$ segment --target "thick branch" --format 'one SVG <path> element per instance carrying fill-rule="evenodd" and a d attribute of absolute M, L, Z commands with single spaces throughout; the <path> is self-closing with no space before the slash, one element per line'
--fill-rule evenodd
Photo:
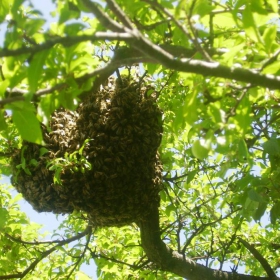
<path fill-rule="evenodd" d="M 240 242 L 247 248 L 260 263 L 266 272 L 270 279 L 277 279 L 277 277 L 275 273 L 272 268 L 267 261 L 254 247 L 255 246 L 250 245 L 248 242 L 243 239 L 239 237 Z"/>
<path fill-rule="evenodd" d="M 232 68 L 224 66 L 219 63 L 215 62 L 207 62 L 198 60 L 186 59 L 187 58 L 180 59 L 176 58 L 158 46 L 154 44 L 147 39 L 143 37 L 138 37 L 136 41 L 132 41 L 132 45 L 146 56 L 150 57 L 157 61 L 157 63 L 161 64 L 170 69 L 183 72 L 187 72 L 199 74 L 204 76 L 219 77 L 232 80 L 236 80 L 242 82 L 249 83 L 253 85 L 265 87 L 272 89 L 280 89 L 280 77 L 272 75 L 265 75 L 261 74 L 256 71 L 240 68 Z"/>
<path fill-rule="evenodd" d="M 186 278 L 189 280 L 255 280 L 268 280 L 272 278 L 269 277 L 262 277 L 245 275 L 232 272 L 226 272 L 209 268 L 195 262 L 189 258 L 185 258 L 177 252 L 172 250 L 162 241 L 160 237 L 159 218 L 159 210 L 155 207 L 146 220 L 139 223 L 139 225 L 141 232 L 141 239 L 142 245 L 150 261 L 154 262 L 161 270 L 168 271 L 174 273 L 179 276 Z"/>
<path fill-rule="evenodd" d="M 116 58 L 114 60 L 114 64 L 120 64 L 140 62 L 149 62 L 163 65 L 168 68 L 178 71 L 199 74 L 205 76 L 218 77 L 252 84 L 252 85 L 265 87 L 271 89 L 280 89 L 280 77 L 272 75 L 264 75 L 252 70 L 237 68 L 232 68 L 215 63 L 178 57 L 177 53 L 185 54 L 190 53 L 193 51 L 174 46 L 159 46 L 154 44 L 150 41 L 137 33 L 135 34 L 104 32 L 98 32 L 93 35 L 87 35 L 55 38 L 40 45 L 29 47 L 24 47 L 13 50 L 4 49 L 0 51 L 0 57 L 15 56 L 30 53 L 35 53 L 52 47 L 57 44 L 61 44 L 67 47 L 84 41 L 109 40 L 121 40 L 126 42 L 133 46 L 133 49 L 128 49 L 122 54 L 126 55 L 121 57 L 122 61 L 118 62 Z"/>
<path fill-rule="evenodd" d="M 104 67 L 98 68 L 93 71 L 75 79 L 78 84 L 81 84 L 90 78 L 96 77 L 93 87 L 90 91 L 98 91 L 101 84 L 111 75 L 119 67 L 126 65 L 132 65 L 135 63 L 145 62 L 156 63 L 152 58 L 143 57 L 142 53 L 135 49 L 130 48 L 126 47 L 121 47 L 116 50 L 114 54 L 113 59 L 106 65 Z M 7 89 L 7 98 L 0 100 L 0 108 L 8 104 L 18 101 L 24 101 L 25 99 L 24 95 L 29 91 L 15 88 L 11 90 Z M 181 46 L 177 46 L 165 44 L 160 46 L 165 50 L 169 52 L 173 55 L 177 57 L 192 57 L 197 51 L 193 49 L 188 49 Z M 67 82 L 62 82 L 52 87 L 41 89 L 34 93 L 33 100 L 37 100 L 41 96 L 48 94 L 51 94 L 56 91 L 68 86 Z M 214 54 L 221 53 L 221 51 L 213 49 L 209 53 Z M 87 92 L 80 94 L 79 98 L 82 99 L 87 95 Z M 27 48 L 22 48 L 18 50 L 19 54 Z M 72 41 L 75 42 L 80 41 L 79 39 L 75 40 L 73 36 Z"/>

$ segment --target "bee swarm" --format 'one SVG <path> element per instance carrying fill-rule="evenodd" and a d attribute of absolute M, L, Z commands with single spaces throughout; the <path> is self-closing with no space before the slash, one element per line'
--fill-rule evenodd
<path fill-rule="evenodd" d="M 96 93 L 90 94 L 79 106 L 75 112 L 64 110 L 57 110 L 52 116 L 48 129 L 42 125 L 44 140 L 48 152 L 40 156 L 41 146 L 31 143 L 24 142 L 22 147 L 11 160 L 14 172 L 13 185 L 38 212 L 47 211 L 57 213 L 71 213 L 74 209 L 85 211 L 94 225 L 103 226 L 120 226 L 144 219 L 152 205 L 159 205 L 159 194 L 161 182 L 161 166 L 157 152 L 161 141 L 162 129 L 161 112 L 152 97 L 147 97 L 145 93 L 145 80 L 140 83 L 134 80 L 120 79 L 113 83 L 110 77 L 109 84 Z M 66 165 L 60 172 L 61 183 L 54 183 L 55 171 L 48 169 L 47 164 L 52 160 L 64 157 L 66 152 L 70 154 L 80 149 L 84 145 L 82 155 L 91 165 L 91 169 L 85 169 L 77 164 L 73 173 L 73 169 Z M 23 158 L 31 175 L 28 175 L 24 169 L 16 167 L 21 164 Z M 32 159 L 36 160 L 37 164 L 32 164 Z"/>

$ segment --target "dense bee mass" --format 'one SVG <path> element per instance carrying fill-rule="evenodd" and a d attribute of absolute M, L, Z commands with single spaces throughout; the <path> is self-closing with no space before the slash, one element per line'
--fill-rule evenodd
<path fill-rule="evenodd" d="M 53 114 L 48 128 L 42 125 L 44 135 L 45 147 L 30 143 L 23 143 L 22 149 L 12 158 L 12 164 L 14 168 L 13 185 L 37 211 L 51 211 L 55 213 L 71 213 L 74 209 L 85 211 L 89 216 L 93 224 L 101 226 L 120 226 L 134 222 L 145 217 L 152 205 L 159 204 L 159 193 L 161 181 L 161 167 L 157 152 L 161 141 L 162 129 L 161 113 L 155 102 L 154 98 L 146 96 L 146 88 L 145 81 L 140 82 L 122 78 L 114 82 L 111 77 L 108 84 L 98 92 L 90 94 L 74 112 L 59 110 Z M 54 160 L 65 158 L 65 155 L 73 154 L 82 148 L 82 152 L 76 155 L 76 163 L 63 165 L 61 169 L 50 170 Z M 55 172 L 59 172 L 60 182 L 54 182 Z M 83 166 L 82 161 L 90 164 L 90 168 Z"/>

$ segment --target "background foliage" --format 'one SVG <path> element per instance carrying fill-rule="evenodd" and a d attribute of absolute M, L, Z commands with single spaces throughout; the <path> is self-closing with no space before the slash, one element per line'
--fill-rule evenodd
<path fill-rule="evenodd" d="M 251 0 L 215 1 L 201 0 L 185 1 L 159 0 L 119 1 L 58 0 L 52 15 L 58 19 L 47 27 L 40 11 L 33 8 L 32 2 L 20 0 L 2 0 L 0 7 L 0 22 L 7 25 L 4 43 L 0 50 L 1 63 L 0 102 L 0 121 L 1 173 L 10 176 L 9 160 L 13 150 L 20 147 L 23 140 L 42 144 L 40 122 L 47 124 L 51 114 L 61 106 L 73 111 L 87 93 L 98 88 L 102 82 L 117 69 L 137 64 L 142 76 L 146 70 L 154 89 L 159 95 L 157 102 L 163 112 L 164 130 L 160 151 L 163 168 L 163 188 L 161 192 L 160 221 L 161 238 L 172 250 L 176 250 L 184 260 L 188 259 L 214 270 L 231 272 L 230 277 L 242 277 L 246 274 L 260 277 L 276 277 L 279 260 L 279 227 L 280 205 L 279 178 L 280 174 L 279 105 L 279 6 L 276 0 Z M 139 227 L 135 224 L 119 228 L 97 228 L 87 225 L 87 217 L 82 213 L 72 213 L 60 226 L 63 236 L 53 233 L 52 241 L 46 241 L 38 226 L 27 219 L 25 214 L 20 212 L 17 201 L 21 196 L 11 197 L 10 188 L 1 185 L 0 208 L 0 279 L 22 278 L 27 279 L 90 279 L 79 270 L 81 263 L 95 259 L 99 279 L 181 279 L 187 275 L 170 272 L 150 257 L 142 247 Z M 212 276 L 208 279 L 226 279 L 221 275 Z M 194 275 L 187 279 L 201 279 Z M 23 160 L 21 167 L 26 168 Z"/>

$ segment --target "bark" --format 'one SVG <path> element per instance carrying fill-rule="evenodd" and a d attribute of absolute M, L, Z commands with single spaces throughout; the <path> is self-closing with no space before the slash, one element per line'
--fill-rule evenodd
<path fill-rule="evenodd" d="M 185 258 L 177 252 L 171 249 L 162 241 L 160 236 L 159 217 L 159 210 L 155 207 L 147 219 L 148 220 L 143 221 L 138 224 L 140 228 L 141 232 L 141 238 L 142 246 L 146 253 L 150 261 L 156 264 L 158 268 L 164 271 L 168 271 L 185 278 L 189 280 L 267 280 L 280 279 L 277 277 L 273 278 L 269 277 L 265 277 L 253 276 L 241 274 L 230 272 L 226 272 L 213 269 L 204 266 L 196 263 L 190 259 L 186 257 Z"/>

